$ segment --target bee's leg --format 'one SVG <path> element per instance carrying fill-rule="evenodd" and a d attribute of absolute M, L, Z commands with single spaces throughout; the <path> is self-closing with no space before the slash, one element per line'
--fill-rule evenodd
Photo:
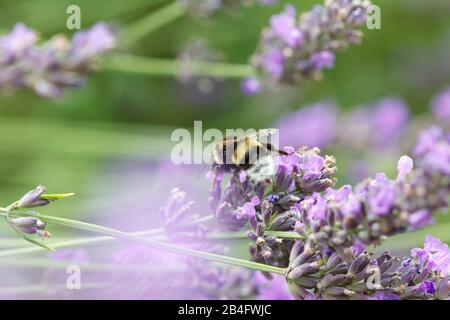
<path fill-rule="evenodd" d="M 266 143 L 265 145 L 266 149 L 272 152 L 274 152 L 284 155 L 293 155 L 291 154 L 295 153 L 295 151 L 290 153 L 283 150 L 277 149 L 270 143 Z"/>

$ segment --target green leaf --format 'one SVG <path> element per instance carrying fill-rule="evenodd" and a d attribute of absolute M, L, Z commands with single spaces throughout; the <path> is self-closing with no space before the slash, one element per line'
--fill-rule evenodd
<path fill-rule="evenodd" d="M 5 219 L 12 229 L 18 234 L 25 240 L 31 243 L 44 248 L 50 251 L 54 252 L 57 251 L 53 248 L 45 244 L 41 241 L 36 240 L 27 235 L 26 235 L 18 230 L 15 225 L 11 222 L 9 218 L 7 218 Z"/>
<path fill-rule="evenodd" d="M 74 193 L 64 193 L 62 194 L 43 194 L 39 197 L 42 199 L 47 200 L 56 200 L 65 198 L 70 197 L 76 194 Z"/>
<path fill-rule="evenodd" d="M 50 246 L 46 244 L 41 241 L 36 240 L 26 235 L 22 234 L 21 234 L 24 239 L 29 242 L 36 245 L 44 248 L 50 251 L 55 252 L 56 250 Z"/>

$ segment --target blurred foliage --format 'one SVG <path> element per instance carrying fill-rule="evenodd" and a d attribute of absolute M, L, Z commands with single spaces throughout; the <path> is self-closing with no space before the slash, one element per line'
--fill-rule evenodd
<path fill-rule="evenodd" d="M 223 79 L 215 83 L 214 89 L 206 95 L 199 92 L 194 85 L 184 85 L 170 77 L 148 77 L 101 72 L 91 77 L 83 88 L 67 92 L 65 99 L 58 101 L 46 101 L 26 92 L 0 98 L 0 199 L 2 204 L 7 204 L 38 184 L 44 184 L 53 192 L 77 192 L 77 197 L 46 209 L 45 213 L 78 216 L 77 210 L 90 195 L 86 191 L 92 175 L 108 161 L 124 157 L 152 157 L 168 153 L 170 146 L 170 127 L 191 127 L 194 120 L 203 120 L 205 128 L 265 127 L 276 121 L 279 116 L 292 109 L 297 109 L 308 103 L 328 98 L 335 101 L 345 109 L 390 95 L 399 95 L 408 102 L 416 114 L 428 113 L 428 102 L 431 96 L 449 84 L 450 26 L 450 3 L 446 0 L 423 1 L 419 0 L 374 0 L 382 9 L 382 30 L 368 30 L 361 46 L 353 47 L 338 55 L 336 67 L 328 71 L 323 81 L 315 83 L 304 83 L 301 87 L 282 90 L 276 93 L 270 92 L 251 98 L 243 96 L 239 89 L 239 81 Z M 133 48 L 122 47 L 121 50 L 147 56 L 174 58 L 188 41 L 198 38 L 206 39 L 212 49 L 222 52 L 227 62 L 241 64 L 246 63 L 257 45 L 261 29 L 266 26 L 270 15 L 281 10 L 285 0 L 275 7 L 261 7 L 241 8 L 232 12 L 223 12 L 208 20 L 185 16 L 147 36 Z M 18 21 L 40 31 L 43 38 L 58 33 L 72 33 L 65 29 L 66 7 L 74 3 L 81 7 L 82 28 L 100 20 L 111 22 L 119 29 L 170 2 L 161 0 L 95 0 L 1 0 L 0 5 L 0 29 L 9 29 Z M 320 0 L 292 0 L 299 11 L 308 10 Z M 396 167 L 382 164 L 392 173 Z"/>

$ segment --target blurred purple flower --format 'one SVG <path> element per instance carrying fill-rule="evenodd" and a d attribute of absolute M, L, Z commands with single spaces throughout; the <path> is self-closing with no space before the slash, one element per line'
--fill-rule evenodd
<path fill-rule="evenodd" d="M 422 131 L 419 135 L 419 139 L 414 151 L 416 155 L 423 156 L 423 160 L 426 166 L 433 170 L 439 171 L 441 173 L 450 176 L 450 145 L 447 139 L 442 130 L 438 127 L 433 127 L 429 129 Z"/>
<path fill-rule="evenodd" d="M 282 76 L 284 64 L 284 58 L 282 52 L 278 50 L 274 49 L 270 50 L 262 56 L 262 66 L 265 70 L 268 73 L 275 78 L 279 78 Z"/>
<path fill-rule="evenodd" d="M 321 79 L 323 68 L 330 68 L 334 66 L 335 52 L 346 48 L 352 44 L 359 43 L 363 33 L 357 29 L 364 24 L 367 18 L 368 9 L 371 4 L 370 0 L 350 0 L 348 1 L 325 1 L 324 5 L 317 5 L 311 10 L 302 14 L 298 18 L 294 7 L 288 4 L 281 13 L 273 15 L 270 19 L 270 26 L 262 31 L 261 39 L 257 51 L 251 60 L 253 65 L 262 71 L 273 84 L 296 84 L 305 79 Z"/>
<path fill-rule="evenodd" d="M 69 60 L 76 65 L 85 63 L 85 61 L 94 59 L 113 49 L 116 44 L 116 37 L 109 26 L 105 23 L 101 22 L 96 24 L 89 29 L 80 31 L 75 34 L 72 40 L 72 44 L 69 53 Z"/>
<path fill-rule="evenodd" d="M 256 213 L 255 206 L 259 205 L 260 204 L 260 200 L 258 196 L 253 196 L 250 201 L 245 203 L 243 206 L 236 209 L 234 214 L 238 220 L 244 219 L 249 220 L 253 219 L 256 217 Z"/>
<path fill-rule="evenodd" d="M 434 97 L 431 103 L 432 112 L 436 118 L 441 120 L 450 121 L 450 88 L 448 88 Z"/>
<path fill-rule="evenodd" d="M 0 90 L 8 93 L 25 88 L 33 91 L 40 96 L 50 98 L 57 98 L 62 96 L 65 88 L 79 86 L 84 82 L 87 75 L 94 70 L 98 58 L 114 48 L 116 44 L 116 37 L 109 27 L 104 23 L 97 23 L 90 29 L 81 31 L 75 34 L 71 43 L 65 36 L 57 35 L 39 46 L 36 42 L 37 38 L 36 33 L 21 24 L 17 24 L 8 35 L 0 37 Z"/>
<path fill-rule="evenodd" d="M 384 148 L 392 146 L 398 139 L 407 125 L 410 117 L 409 108 L 401 99 L 393 97 L 387 97 L 377 103 L 370 119 L 372 126 L 373 141 L 376 147 Z"/>
<path fill-rule="evenodd" d="M 293 112 L 282 117 L 275 125 L 275 127 L 279 128 L 280 142 L 281 145 L 290 145 L 298 147 L 302 146 L 317 147 L 321 148 L 326 147 L 332 142 L 336 135 L 337 131 L 337 109 L 335 105 L 328 103 L 317 103 L 317 104 L 306 106 L 297 111 Z"/>
<path fill-rule="evenodd" d="M 448 245 L 430 235 L 426 235 L 425 241 L 424 248 L 416 248 L 411 251 L 411 256 L 419 260 L 419 262 L 425 269 L 430 270 L 437 271 L 441 276 L 446 277 L 450 276 L 450 250 Z"/>
<path fill-rule="evenodd" d="M 382 216 L 390 214 L 391 211 L 395 204 L 396 200 L 396 192 L 394 183 L 390 180 L 383 174 L 377 174 L 374 180 L 371 181 L 368 188 L 368 193 L 367 193 L 370 212 L 376 215 Z"/>
<path fill-rule="evenodd" d="M 0 65 L 11 63 L 14 59 L 19 57 L 27 51 L 32 48 L 38 39 L 36 32 L 28 28 L 22 23 L 17 23 L 9 34 L 0 37 Z"/>
<path fill-rule="evenodd" d="M 397 181 L 403 181 L 406 176 L 411 172 L 414 166 L 413 161 L 410 157 L 406 156 L 402 156 L 399 160 L 397 164 L 398 175 L 397 176 Z"/>
<path fill-rule="evenodd" d="M 254 77 L 249 77 L 251 78 L 246 78 L 242 80 L 241 85 L 241 89 L 244 94 L 249 96 L 254 95 L 255 95 L 261 92 L 261 84 L 259 80 L 258 79 Z"/>
<path fill-rule="evenodd" d="M 334 67 L 335 55 L 333 52 L 329 51 L 322 51 L 315 53 L 311 56 L 310 61 L 310 62 L 314 68 L 320 70 L 326 68 L 330 68 L 330 69 Z"/>
<path fill-rule="evenodd" d="M 281 38 L 288 46 L 292 47 L 296 47 L 302 44 L 303 38 L 302 34 L 296 25 L 296 11 L 294 6 L 290 5 L 286 5 L 284 11 L 279 14 L 273 15 L 270 20 L 271 31 L 273 34 L 273 36 Z"/>

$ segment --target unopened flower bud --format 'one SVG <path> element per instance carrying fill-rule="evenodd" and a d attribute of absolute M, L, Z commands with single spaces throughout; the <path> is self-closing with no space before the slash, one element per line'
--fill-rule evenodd
<path fill-rule="evenodd" d="M 340 274 L 336 275 L 326 274 L 318 284 L 318 288 L 321 289 L 322 289 L 333 286 L 338 286 L 344 283 L 347 279 L 345 275 L 344 274 Z"/>
<path fill-rule="evenodd" d="M 297 240 L 292 247 L 290 254 L 289 262 L 292 263 L 296 258 L 302 251 L 304 246 L 304 242 L 300 240 Z"/>
<path fill-rule="evenodd" d="M 38 186 L 33 190 L 24 195 L 17 203 L 17 207 L 20 208 L 28 208 L 47 205 L 50 201 L 47 199 L 41 199 L 41 195 L 45 193 L 47 189 L 43 186 Z"/>
<path fill-rule="evenodd" d="M 349 274 L 355 275 L 360 272 L 369 264 L 370 260 L 368 255 L 364 253 L 363 253 L 354 260 L 351 264 L 349 270 Z"/>
<path fill-rule="evenodd" d="M 313 274 L 319 271 L 319 264 L 316 262 L 312 263 L 310 263 L 301 265 L 295 268 L 291 271 L 289 272 L 288 277 L 289 279 L 293 279 L 294 280 L 300 278 L 300 277 Z"/>
<path fill-rule="evenodd" d="M 29 234 L 38 234 L 42 237 L 49 237 L 50 233 L 49 232 L 45 230 L 46 224 L 39 219 L 35 217 L 18 217 L 20 218 L 15 218 L 11 219 L 11 222 L 18 231 Z"/>
<path fill-rule="evenodd" d="M 347 297 L 352 296 L 356 293 L 355 292 L 342 287 L 329 287 L 324 290 L 324 293 L 336 297 Z"/>
<path fill-rule="evenodd" d="M 280 199 L 280 205 L 286 210 L 288 210 L 297 203 L 301 200 L 299 197 L 292 195 L 287 195 Z"/>
<path fill-rule="evenodd" d="M 338 254 L 334 253 L 328 258 L 326 265 L 327 270 L 333 269 L 334 268 L 339 265 L 342 261 L 342 259 Z"/>

